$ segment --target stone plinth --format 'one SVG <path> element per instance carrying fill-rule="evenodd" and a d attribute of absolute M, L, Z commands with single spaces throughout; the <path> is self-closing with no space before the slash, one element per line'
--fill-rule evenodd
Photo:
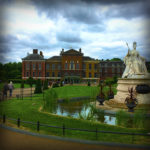
<path fill-rule="evenodd" d="M 150 79 L 137 79 L 123 78 L 119 78 L 118 81 L 117 91 L 117 95 L 115 95 L 114 100 L 119 103 L 124 103 L 125 99 L 129 94 L 128 89 L 129 88 L 133 87 L 135 90 L 135 87 L 139 84 L 146 84 L 150 85 Z M 138 100 L 138 104 L 150 104 L 150 93 L 146 94 L 140 94 L 136 93 L 136 97 Z"/>

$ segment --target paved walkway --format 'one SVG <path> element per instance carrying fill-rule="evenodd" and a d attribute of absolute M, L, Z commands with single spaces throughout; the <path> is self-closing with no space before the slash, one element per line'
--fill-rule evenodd
<path fill-rule="evenodd" d="M 37 136 L 33 136 L 26 133 L 27 134 L 23 134 L 19 132 L 15 132 L 10 129 L 5 129 L 7 128 L 0 127 L 0 150 L 38 150 L 42 149 L 40 150 L 111 150 L 142 150 L 147 148 L 132 148 L 124 146 L 120 147 L 120 146 L 111 146 L 100 144 L 84 144 L 80 142 L 73 142 L 61 140 L 52 139 L 48 138 L 45 138 Z"/>

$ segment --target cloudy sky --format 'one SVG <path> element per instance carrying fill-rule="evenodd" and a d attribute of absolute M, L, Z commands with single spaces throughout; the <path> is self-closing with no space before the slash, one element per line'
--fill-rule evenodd
<path fill-rule="evenodd" d="M 123 58 L 127 52 L 126 41 L 131 49 L 133 41 L 137 41 L 137 49 L 142 56 L 146 57 L 146 59 L 150 61 L 150 34 L 149 30 L 150 20 L 150 3 L 146 0 L 75 0 L 7 0 L 4 2 L 0 0 L 0 62 L 6 63 L 9 62 L 18 62 L 29 53 L 32 53 L 32 49 L 36 48 L 43 51 L 45 58 L 48 58 L 54 55 L 58 55 L 63 47 L 66 51 L 71 48 L 76 49 L 82 48 L 84 55 L 93 57 L 97 59 L 110 59 L 116 57 Z"/>

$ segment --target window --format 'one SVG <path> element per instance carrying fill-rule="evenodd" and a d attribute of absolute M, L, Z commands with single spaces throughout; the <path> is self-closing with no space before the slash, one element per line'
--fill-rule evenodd
<path fill-rule="evenodd" d="M 89 77 L 91 77 L 91 73 L 89 73 Z"/>
<path fill-rule="evenodd" d="M 86 69 L 86 65 L 84 63 L 83 65 L 83 69 Z"/>
<path fill-rule="evenodd" d="M 74 61 L 70 61 L 70 70 L 73 70 L 74 68 Z"/>
<path fill-rule="evenodd" d="M 41 64 L 39 62 L 39 70 L 41 70 Z"/>
<path fill-rule="evenodd" d="M 33 72 L 33 77 L 35 77 L 35 72 Z"/>
<path fill-rule="evenodd" d="M 66 62 L 65 64 L 65 68 L 67 71 L 68 67 L 68 64 Z"/>
<path fill-rule="evenodd" d="M 86 75 L 84 71 L 83 73 L 83 77 L 86 77 Z"/>
<path fill-rule="evenodd" d="M 27 72 L 27 77 L 29 77 L 29 72 Z"/>
<path fill-rule="evenodd" d="M 117 68 L 117 73 L 120 73 L 120 68 Z"/>
<path fill-rule="evenodd" d="M 93 65 L 89 64 L 89 70 L 91 70 L 92 66 Z"/>
<path fill-rule="evenodd" d="M 61 70 L 61 66 L 62 65 L 58 64 L 58 70 Z"/>
<path fill-rule="evenodd" d="M 39 77 L 41 77 L 41 72 L 39 72 Z"/>
<path fill-rule="evenodd" d="M 76 69 L 79 69 L 79 63 L 76 64 Z"/>
<path fill-rule="evenodd" d="M 113 69 L 112 67 L 112 73 L 116 72 L 115 71 L 114 67 Z"/>
<path fill-rule="evenodd" d="M 94 69 L 97 70 L 97 64 L 94 64 Z"/>
<path fill-rule="evenodd" d="M 46 64 L 46 70 L 49 70 L 50 69 L 50 65 L 48 64 Z"/>
<path fill-rule="evenodd" d="M 35 64 L 33 64 L 33 70 L 37 69 L 36 68 Z"/>
<path fill-rule="evenodd" d="M 28 63 L 26 63 L 26 70 L 29 70 L 30 68 L 30 64 Z"/>
<path fill-rule="evenodd" d="M 52 64 L 52 70 L 55 70 L 55 64 Z"/>
<path fill-rule="evenodd" d="M 46 72 L 46 77 L 49 77 L 49 72 Z"/>
<path fill-rule="evenodd" d="M 55 72 L 52 72 L 52 77 L 55 77 Z"/>
<path fill-rule="evenodd" d="M 97 77 L 97 73 L 94 73 L 94 77 L 96 78 Z"/>
<path fill-rule="evenodd" d="M 61 75 L 59 71 L 58 73 L 58 77 L 62 76 Z"/>

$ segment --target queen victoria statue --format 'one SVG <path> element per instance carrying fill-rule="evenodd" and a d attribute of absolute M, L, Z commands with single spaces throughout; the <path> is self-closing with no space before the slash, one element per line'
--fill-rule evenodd
<path fill-rule="evenodd" d="M 128 52 L 126 56 L 124 58 L 124 62 L 126 66 L 125 70 L 122 76 L 122 78 L 146 78 L 150 77 L 149 72 L 148 74 L 147 69 L 145 63 L 145 59 L 141 56 L 140 56 L 138 51 L 136 49 L 136 42 L 133 42 L 133 50 L 130 50 L 129 46 L 128 48 Z M 127 45 L 128 47 L 128 44 Z"/>
<path fill-rule="evenodd" d="M 150 86 L 150 73 L 148 73 L 145 63 L 145 58 L 142 57 L 136 49 L 137 44 L 135 43 L 137 42 L 133 42 L 133 48 L 131 51 L 128 45 L 127 43 L 128 48 L 128 52 L 126 56 L 124 58 L 124 62 L 126 66 L 126 67 L 122 76 L 123 77 L 118 79 L 117 93 L 114 98 L 115 101 L 119 103 L 124 103 L 124 102 L 126 98 L 129 94 L 128 89 L 132 87 L 135 89 L 137 85 L 142 85 L 146 84 Z M 150 93 L 146 94 L 140 94 L 136 92 L 136 98 L 138 99 L 138 103 L 141 104 L 150 104 Z"/>

